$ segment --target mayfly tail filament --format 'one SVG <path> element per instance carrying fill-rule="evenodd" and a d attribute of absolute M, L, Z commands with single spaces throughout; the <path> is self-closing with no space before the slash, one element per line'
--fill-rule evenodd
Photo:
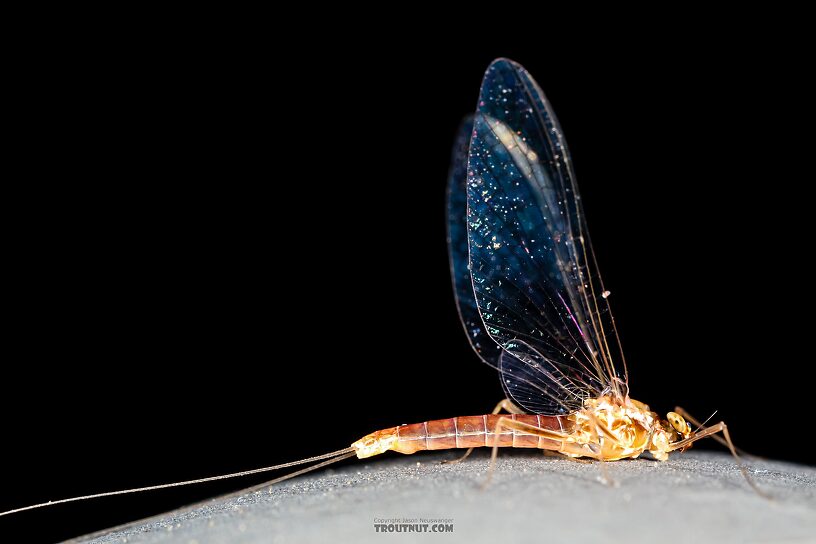
<path fill-rule="evenodd" d="M 354 449 L 349 447 L 333 452 L 315 456 L 288 463 L 233 473 L 203 478 L 136 488 L 94 494 L 74 497 L 41 503 L 1 512 L 0 516 L 8 515 L 44 507 L 67 503 L 126 494 L 137 493 L 204 483 L 252 475 L 281 469 L 302 464 L 323 460 L 323 462 L 317 464 L 284 476 L 261 485 L 263 486 L 282 481 L 294 477 L 355 455 Z"/>

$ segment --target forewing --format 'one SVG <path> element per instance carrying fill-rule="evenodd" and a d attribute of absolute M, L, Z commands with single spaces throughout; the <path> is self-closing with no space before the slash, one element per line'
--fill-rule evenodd
<path fill-rule="evenodd" d="M 467 222 L 469 261 L 476 304 L 486 330 L 495 343 L 514 356 L 500 361 L 506 391 L 523 407 L 539 413 L 561 413 L 580 407 L 581 399 L 611 390 L 621 394 L 616 374 L 607 335 L 618 345 L 602 284 L 594 262 L 565 143 L 556 120 L 542 92 L 521 66 L 502 58 L 494 62 L 485 74 L 469 147 L 467 181 Z M 511 367 L 530 387 L 548 398 L 533 403 L 515 395 L 521 386 L 507 387 Z"/>

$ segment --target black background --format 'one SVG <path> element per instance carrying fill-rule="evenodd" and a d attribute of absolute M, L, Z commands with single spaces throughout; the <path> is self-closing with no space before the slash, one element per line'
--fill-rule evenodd
<path fill-rule="evenodd" d="M 452 48 L 427 41 L 420 30 L 400 34 L 308 36 L 271 44 L 266 34 L 206 31 L 173 39 L 140 32 L 123 42 L 114 35 L 73 36 L 71 48 L 44 51 L 43 85 L 32 85 L 31 119 L 18 192 L 9 199 L 12 210 L 5 352 L 2 509 L 58 498 L 249 469 L 339 449 L 374 429 L 427 419 L 485 413 L 502 397 L 495 372 L 477 362 L 460 327 L 450 287 L 445 241 L 444 193 L 450 146 L 460 117 L 473 110 L 484 68 L 498 55 L 523 63 L 547 92 L 569 142 L 594 243 L 629 361 L 631 395 L 663 413 L 679 403 L 698 416 L 726 420 L 738 445 L 757 454 L 803 462 L 813 461 L 800 437 L 813 382 L 809 309 L 813 300 L 810 259 L 811 105 L 797 43 L 721 35 L 721 28 L 669 34 L 591 33 L 532 41 L 458 39 Z M 264 480 L 259 478 L 62 506 L 4 518 L 2 532 L 34 527 L 33 540 L 54 540 L 119 524 Z"/>

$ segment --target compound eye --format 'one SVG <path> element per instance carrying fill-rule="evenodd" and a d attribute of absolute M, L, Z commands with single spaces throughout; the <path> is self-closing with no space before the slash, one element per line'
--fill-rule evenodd
<path fill-rule="evenodd" d="M 674 412 L 669 412 L 667 415 L 667 419 L 675 430 L 684 435 L 688 434 L 690 431 L 688 424 L 680 415 Z"/>

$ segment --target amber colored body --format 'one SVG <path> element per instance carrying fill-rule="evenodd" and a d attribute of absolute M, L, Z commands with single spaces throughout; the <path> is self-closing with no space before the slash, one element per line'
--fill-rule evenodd
<path fill-rule="evenodd" d="M 566 418 L 552 416 L 517 414 L 509 414 L 504 415 L 492 414 L 486 415 L 457 417 L 395 427 L 380 432 L 396 434 L 396 443 L 389 449 L 407 454 L 419 451 L 493 446 L 523 448 L 558 449 L 560 444 L 553 440 L 505 428 L 497 433 L 497 425 L 500 418 L 510 419 L 538 427 L 560 432 L 569 432 L 570 428 Z"/>
<path fill-rule="evenodd" d="M 723 432 L 723 443 L 728 446 L 746 480 L 759 495 L 767 497 L 753 482 L 742 465 L 724 422 L 704 428 L 686 413 L 686 417 L 701 429 L 694 432 L 681 414 L 670 411 L 663 420 L 645 404 L 625 396 L 602 395 L 596 398 L 585 399 L 582 408 L 564 416 L 526 414 L 506 398 L 498 404 L 493 414 L 442 419 L 384 429 L 369 434 L 342 450 L 270 467 L 219 476 L 63 499 L 0 512 L 0 516 L 63 503 L 200 483 L 264 472 L 315 461 L 324 461 L 264 484 L 275 483 L 355 455 L 359 458 L 366 458 L 391 450 L 410 455 L 418 451 L 468 448 L 465 458 L 474 447 L 493 447 L 491 471 L 498 447 L 533 448 L 555 451 L 570 457 L 586 457 L 606 461 L 637 457 L 647 450 L 658 460 L 665 461 L 671 452 L 684 450 L 697 440 Z M 512 413 L 499 415 L 500 408 Z M 675 410 L 685 413 L 680 407 Z"/>
<path fill-rule="evenodd" d="M 457 417 L 389 428 L 374 432 L 351 444 L 358 458 L 365 458 L 391 450 L 406 454 L 424 450 L 437 450 L 458 448 L 495 447 L 537 448 L 558 452 L 571 457 L 587 457 L 608 461 L 636 457 L 647 450 L 659 460 L 664 460 L 679 446 L 687 447 L 691 430 L 679 415 L 672 413 L 668 416 L 674 423 L 661 419 L 644 404 L 628 397 L 603 396 L 585 400 L 583 409 L 564 416 L 551 416 L 517 413 Z"/>

